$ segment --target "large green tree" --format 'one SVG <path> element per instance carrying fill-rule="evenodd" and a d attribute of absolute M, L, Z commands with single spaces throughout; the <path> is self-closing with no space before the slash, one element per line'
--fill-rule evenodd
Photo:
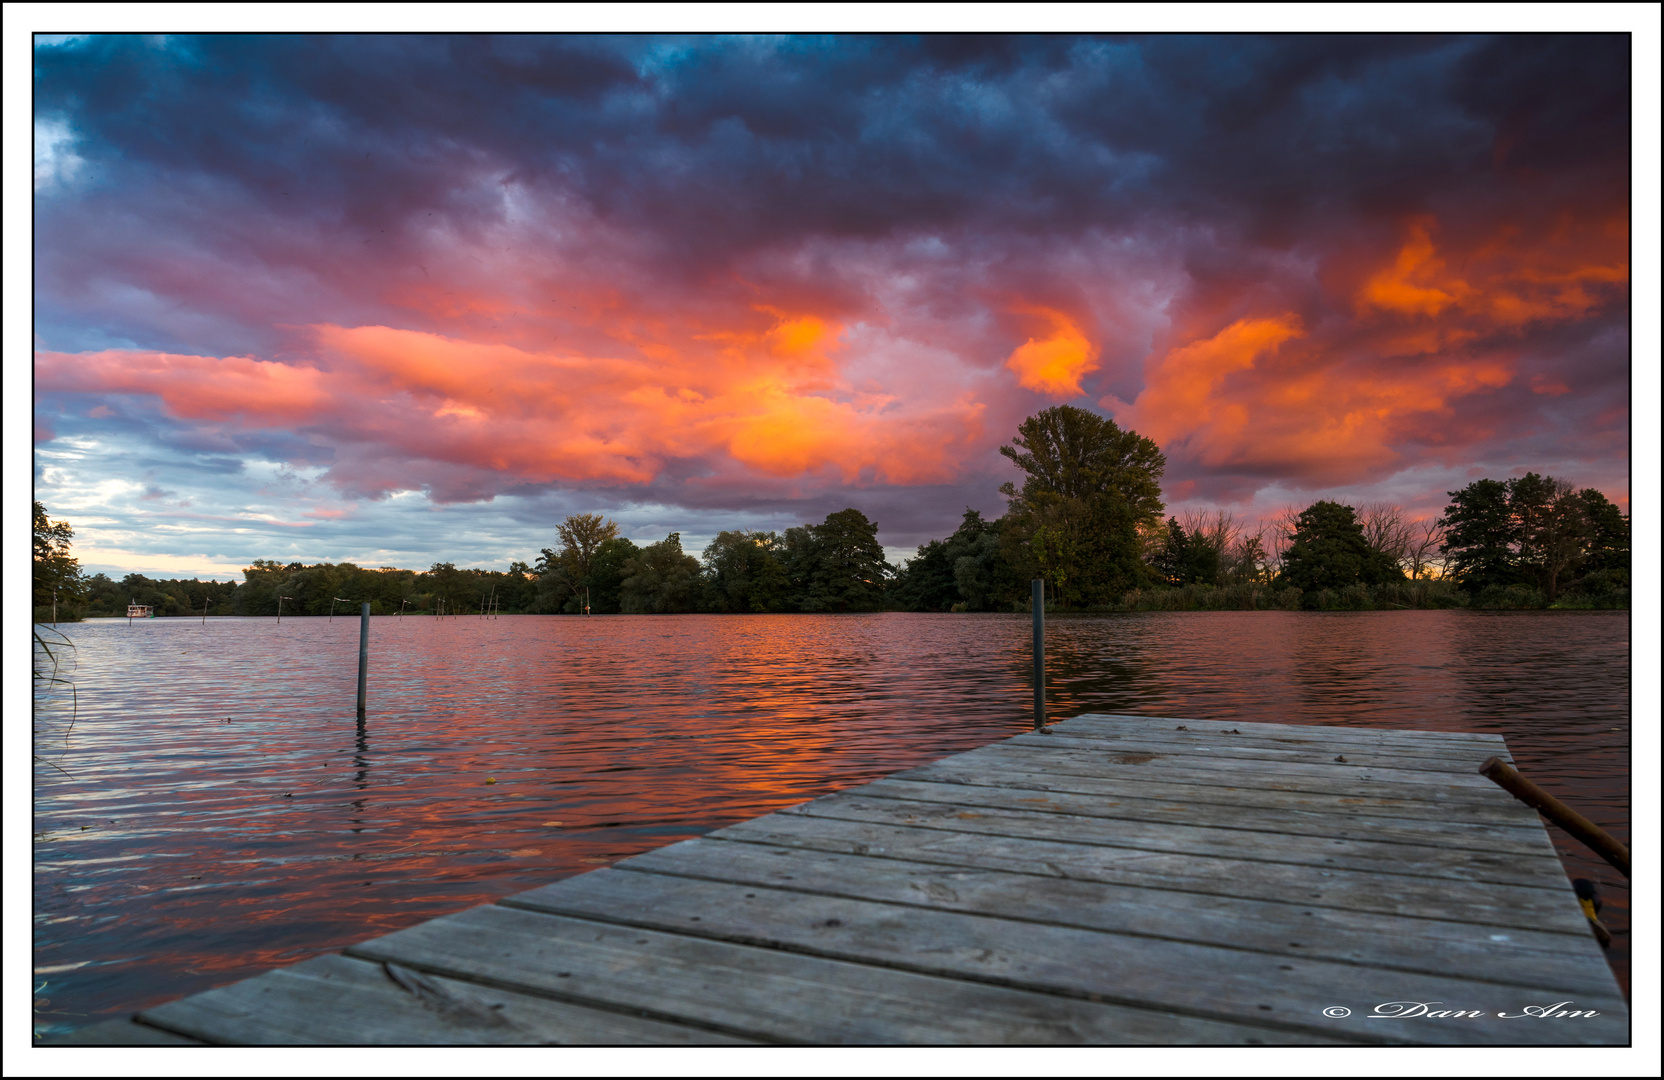
<path fill-rule="evenodd" d="M 614 614 L 622 612 L 622 588 L 626 568 L 643 550 L 626 537 L 615 537 L 604 541 L 597 548 L 591 564 L 589 592 L 591 611 L 598 614 Z"/>
<path fill-rule="evenodd" d="M 1606 496 L 1597 490 L 1586 488 L 1579 492 L 1588 524 L 1584 569 L 1586 573 L 1605 575 L 1613 581 L 1626 587 L 1629 581 L 1630 561 L 1630 521 Z"/>
<path fill-rule="evenodd" d="M 1000 540 L 1002 520 L 997 519 L 984 524 L 980 531 L 967 538 L 963 547 L 950 548 L 950 554 L 957 554 L 953 561 L 954 581 L 968 611 L 1016 609 L 1029 599 L 1028 581 L 1022 580 L 1005 555 Z"/>
<path fill-rule="evenodd" d="M 891 595 L 897 605 L 912 611 L 947 611 L 962 604 L 965 610 L 980 610 L 1006 603 L 1027 584 L 1017 581 L 999 546 L 999 521 L 985 521 L 980 512 L 967 507 L 960 525 L 946 540 L 932 540 L 918 547 L 917 554 L 895 575 Z"/>
<path fill-rule="evenodd" d="M 1545 594 L 1550 603 L 1554 602 L 1567 575 L 1582 563 L 1591 531 L 1583 500 L 1569 482 L 1530 473 L 1510 482 L 1510 505 L 1516 523 L 1519 567 Z"/>
<path fill-rule="evenodd" d="M 1338 588 L 1358 584 L 1374 585 L 1403 579 L 1403 573 L 1392 556 L 1370 545 L 1352 507 L 1325 500 L 1311 505 L 1297 517 L 1289 546 L 1284 556 L 1280 580 L 1282 584 L 1308 591 Z"/>
<path fill-rule="evenodd" d="M 666 540 L 645 546 L 623 565 L 619 596 L 622 611 L 626 613 L 649 614 L 688 612 L 696 609 L 700 592 L 700 560 L 683 553 L 679 533 L 671 532 Z"/>
<path fill-rule="evenodd" d="M 721 531 L 702 552 L 707 589 L 706 606 L 709 610 L 723 612 L 768 612 L 784 610 L 790 585 L 781 556 L 783 540 L 776 532 L 747 531 Z"/>
<path fill-rule="evenodd" d="M 804 612 L 838 612 L 882 610 L 891 571 L 877 538 L 877 524 L 853 507 L 827 515 L 822 523 L 787 530 L 783 539 L 783 563 L 790 586 L 790 606 Z"/>
<path fill-rule="evenodd" d="M 1220 576 L 1222 555 L 1219 544 L 1212 542 L 1214 538 L 1197 530 L 1186 531 L 1176 518 L 1169 518 L 1166 527 L 1166 537 L 1156 556 L 1155 569 L 1169 585 L 1180 586 L 1188 584 L 1215 584 Z"/>
<path fill-rule="evenodd" d="M 1165 469 L 1165 457 L 1153 441 L 1088 410 L 1066 405 L 1047 409 L 1023 421 L 1011 443 L 999 450 L 1025 473 L 1020 490 L 1008 483 L 1001 488 L 1008 498 L 1036 496 L 1043 493 L 1083 500 L 1104 493 L 1127 505 L 1135 523 L 1158 526 L 1165 511 L 1159 484 Z"/>
<path fill-rule="evenodd" d="M 78 560 L 70 555 L 74 531 L 68 522 L 50 520 L 42 502 L 33 501 L 33 547 L 32 602 L 36 608 L 51 608 L 55 596 L 59 606 L 78 604 L 83 599 L 85 585 Z"/>
<path fill-rule="evenodd" d="M 1441 551 L 1446 555 L 1448 571 L 1463 589 L 1475 593 L 1491 587 L 1526 584 L 1539 588 L 1551 604 L 1568 584 L 1583 586 L 1586 578 L 1598 577 L 1603 587 L 1628 587 L 1629 522 L 1604 495 L 1593 489 L 1577 490 L 1568 482 L 1530 472 L 1504 482 L 1485 478 L 1449 494 L 1451 501 L 1439 523 L 1446 529 Z"/>
<path fill-rule="evenodd" d="M 1000 451 L 1024 472 L 1023 483 L 1001 485 L 1009 506 L 1001 527 L 1001 546 L 1008 561 L 1020 575 L 1045 577 L 1062 605 L 1112 602 L 1127 590 L 1150 582 L 1150 572 L 1143 560 L 1143 531 L 1161 528 L 1164 508 L 1159 490 L 1166 459 L 1154 442 L 1087 410 L 1065 405 L 1045 410 L 1023 421 L 1012 444 Z"/>
<path fill-rule="evenodd" d="M 602 549 L 609 543 L 618 539 L 619 525 L 598 514 L 587 513 L 569 516 L 556 526 L 561 543 L 560 550 L 542 549 L 536 567 L 539 578 L 539 603 L 542 610 L 557 612 L 582 612 L 587 601 L 595 611 L 594 593 L 598 584 L 596 572 Z M 611 562 L 622 563 L 615 546 Z M 616 581 L 608 581 L 608 587 L 616 587 Z M 638 550 L 631 545 L 630 557 Z M 622 568 L 609 565 L 610 571 Z"/>
<path fill-rule="evenodd" d="M 1509 484 L 1491 479 L 1481 479 L 1458 491 L 1447 492 L 1451 500 L 1438 524 L 1446 530 L 1439 550 L 1446 556 L 1446 571 L 1462 589 L 1472 592 L 1513 584 L 1519 580 L 1516 549 L 1517 529 L 1511 510 Z"/>

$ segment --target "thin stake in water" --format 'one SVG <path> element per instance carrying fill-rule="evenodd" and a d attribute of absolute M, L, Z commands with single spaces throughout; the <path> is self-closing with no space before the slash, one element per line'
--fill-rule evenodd
<path fill-rule="evenodd" d="M 360 720 L 365 717 L 366 705 L 368 646 L 370 619 L 370 603 L 366 601 L 361 604 L 361 623 L 357 691 L 357 715 Z"/>
<path fill-rule="evenodd" d="M 1045 733 L 1045 677 L 1044 654 L 1044 581 L 1040 577 L 1032 580 L 1031 590 L 1033 617 L 1033 669 L 1034 691 L 1033 719 L 1035 731 Z"/>

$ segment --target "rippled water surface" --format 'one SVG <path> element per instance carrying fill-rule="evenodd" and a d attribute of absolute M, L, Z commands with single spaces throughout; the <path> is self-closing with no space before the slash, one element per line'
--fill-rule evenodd
<path fill-rule="evenodd" d="M 36 1031 L 64 1030 L 228 982 L 1016 733 L 1030 722 L 1028 616 L 883 614 L 866 616 L 374 618 L 368 722 L 355 720 L 358 618 L 95 621 L 62 628 L 74 643 L 64 670 L 78 692 L 73 726 L 66 696 L 37 697 L 34 842 Z M 1502 733 L 1523 772 L 1629 842 L 1629 625 L 1627 613 L 1427 613 L 1173 613 L 1050 618 L 1048 629 L 1051 716 L 1110 710 L 1171 717 Z M 1623 878 L 1552 829 L 1569 872 L 1601 881 L 1617 972 L 1628 983 L 1629 894 Z"/>

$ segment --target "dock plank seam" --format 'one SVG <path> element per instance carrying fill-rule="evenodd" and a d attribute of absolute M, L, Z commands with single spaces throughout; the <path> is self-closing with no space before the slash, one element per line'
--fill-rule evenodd
<path fill-rule="evenodd" d="M 1238 893 L 1211 891 L 1174 885 L 1157 885 L 1089 877 L 1075 877 L 1048 863 L 1042 863 L 1054 872 L 1048 874 L 1012 868 L 996 868 L 961 862 L 937 861 L 915 852 L 900 856 L 881 851 L 854 852 L 838 850 L 837 854 L 853 858 L 868 858 L 907 863 L 925 863 L 943 867 L 945 871 L 1008 874 L 1045 880 L 1064 880 L 1142 890 L 1153 894 L 1176 893 L 1226 899 L 1241 899 Z M 1464 918 L 1397 913 L 1394 918 L 1414 919 L 1432 923 L 1442 922 L 1501 929 L 1528 929 L 1579 941 L 1589 936 L 1585 930 L 1564 930 L 1552 927 L 1528 927 Z M 1333 903 L 1324 903 L 1319 899 L 1303 898 L 1299 902 L 1256 898 L 1259 903 L 1281 903 L 1290 907 L 1311 908 L 1360 914 L 1377 914 L 1371 911 Z M 765 840 L 710 835 L 702 839 L 715 842 L 743 844 L 760 848 L 790 851 L 815 850 Z M 723 882 L 731 879 L 664 869 L 646 871 L 630 866 L 627 860 L 613 865 L 612 869 L 645 872 Z M 1566 894 L 1569 908 L 1577 903 L 1568 883 Z M 797 889 L 782 885 L 769 885 L 787 891 L 815 892 L 819 890 Z M 857 899 L 867 899 L 855 894 L 827 893 Z M 945 910 L 925 904 L 911 905 L 933 910 Z M 1086 929 L 1097 929 L 1083 924 L 1059 924 L 1080 926 Z M 1559 890 L 1543 889 L 1557 896 Z M 882 901 L 903 904 L 903 901 Z M 1351 871 L 1358 874 L 1374 872 Z"/>
<path fill-rule="evenodd" d="M 1153 1013 L 1168 1013 L 1286 1033 L 1337 1038 L 1334 1029 L 1274 1019 L 1261 1020 L 1224 1012 L 1196 1009 L 1175 1004 L 1157 1004 L 1144 999 L 1102 992 L 1092 992 L 1011 977 L 983 974 L 825 949 L 771 938 L 724 932 L 716 932 L 594 913 L 583 909 L 561 907 L 558 902 L 523 903 L 509 896 L 497 901 L 497 905 L 519 910 L 558 915 L 565 918 L 652 931 L 695 939 L 766 949 L 869 967 L 882 968 L 961 982 L 987 985 L 1056 997 L 1115 1005 Z M 1349 1033 L 1339 1038 L 1355 1040 L 1363 1045 L 1418 1045 L 1410 1041 L 1389 1038 L 1365 1039 Z M 664 878 L 676 875 L 655 874 Z"/>
<path fill-rule="evenodd" d="M 1502 741 L 1447 744 L 1342 736 L 1321 739 L 1305 739 L 1269 736 L 1256 733 L 1224 733 L 1184 730 L 1137 731 L 1129 728 L 1118 730 L 1074 726 L 1061 722 L 1050 726 L 1048 734 L 1025 732 L 1013 737 L 1026 743 L 1036 739 L 1066 739 L 1076 741 L 1102 743 L 1132 740 L 1185 745 L 1211 752 L 1214 748 L 1275 751 L 1286 753 L 1319 753 L 1328 748 L 1352 749 L 1410 760 L 1447 761 L 1458 753 L 1473 753 L 1488 756 L 1505 747 Z M 1211 738 L 1207 746 L 1198 737 Z"/>
<path fill-rule="evenodd" d="M 1378 734 L 1381 738 L 1458 742 L 1469 740 L 1502 740 L 1504 736 L 1496 732 L 1444 731 L 1425 729 L 1401 729 L 1351 725 L 1293 723 L 1287 724 L 1109 713 L 1083 713 L 1054 723 L 1063 724 L 1079 721 L 1134 721 L 1141 725 L 1201 725 L 1199 732 L 1247 729 L 1257 732 L 1287 736 L 1291 732 L 1317 732 L 1338 734 Z"/>
<path fill-rule="evenodd" d="M 1182 783 L 1194 786 L 1226 789 L 1244 787 L 1277 775 L 1280 770 L 1270 769 L 1257 773 L 1246 770 L 1216 770 L 1202 774 L 1205 779 L 1165 779 L 1170 770 L 1164 765 L 1149 769 L 1145 765 L 1115 764 L 1116 772 L 1104 772 L 1101 767 L 1085 771 L 1090 762 L 1066 759 L 1041 767 L 1025 762 L 1012 764 L 1017 771 L 1038 771 L 1057 775 L 1111 779 L 1134 776 L 1119 769 L 1139 768 L 1138 777 L 1158 782 Z M 1390 797 L 1437 806 L 1449 803 L 1462 804 L 1477 801 L 1466 796 L 1488 790 L 1478 785 L 1454 785 L 1455 793 L 1442 798 L 1425 791 L 1425 787 L 1400 784 L 1392 790 L 1407 793 Z M 1342 779 L 1332 773 L 1325 775 L 1303 775 L 1298 778 L 1259 784 L 1267 790 L 1297 794 L 1336 794 L 1319 788 L 1301 786 L 1301 782 L 1336 784 Z M 1350 779 L 1363 783 L 1388 784 L 1369 775 L 1361 774 Z M 854 790 L 863 785 L 853 785 L 843 790 Z M 1235 779 L 1236 783 L 1224 783 L 1225 778 Z M 1458 774 L 1431 774 L 1435 776 L 1449 776 Z"/>
<path fill-rule="evenodd" d="M 404 959 L 397 961 L 399 966 L 477 986 L 508 991 L 559 1003 L 574 1005 L 627 1017 L 651 1020 L 687 1028 L 777 1045 L 794 1046 L 815 1045 L 805 1041 L 788 1039 L 687 1017 L 677 1014 L 621 1004 L 606 999 L 559 991 L 510 979 L 500 979 L 423 959 Z M 341 955 L 372 963 L 386 963 L 379 955 L 363 947 L 367 942 L 341 949 Z M 563 918 L 600 923 L 606 920 L 560 913 Z M 552 913 L 536 908 L 517 908 L 547 914 Z M 657 928 L 644 926 L 637 928 L 666 932 Z M 497 905 L 515 907 L 498 900 Z M 634 925 L 613 922 L 612 925 Z"/>
<path fill-rule="evenodd" d="M 1060 774 L 1052 771 L 1014 773 L 1008 770 L 996 778 L 931 774 L 928 766 L 892 775 L 886 779 L 925 783 L 953 784 L 974 788 L 1157 802 L 1170 802 L 1187 798 L 1199 805 L 1241 809 L 1318 815 L 1330 812 L 1324 808 L 1300 809 L 1266 805 L 1237 798 L 1198 798 L 1193 792 L 1212 793 L 1216 788 L 1171 781 L 1152 780 L 1141 783 L 1182 788 L 1185 792 L 1164 796 L 1081 790 L 1081 785 L 1071 788 L 1045 782 L 1042 778 L 1057 779 Z M 1346 807 L 1342 821 L 1363 817 L 1421 823 L 1435 822 L 1482 827 L 1516 828 L 1529 831 L 1540 824 L 1539 819 L 1523 820 L 1509 808 L 1498 806 L 1491 800 L 1445 806 L 1441 804 L 1415 803 L 1419 806 L 1436 806 L 1448 812 L 1460 807 L 1467 811 L 1482 809 L 1495 812 L 1506 820 L 1486 821 L 1470 817 L 1452 822 L 1448 817 L 1417 817 L 1392 812 L 1403 808 L 1363 805 L 1366 800 L 1354 799 L 1355 805 Z M 1346 797 L 1329 795 L 1329 798 L 1341 799 Z M 1216 789 L 1233 792 L 1239 789 Z"/>
<path fill-rule="evenodd" d="M 1176 800 L 1119 795 L 1114 803 L 1106 803 L 1103 810 L 1094 812 L 1091 808 L 1054 810 L 989 806 L 994 809 L 1031 813 L 1044 813 L 1098 820 L 1136 821 L 1201 828 L 1330 839 L 1351 839 L 1333 831 L 1303 831 L 1299 829 L 1273 829 L 1258 825 L 1200 824 L 1171 817 L 1154 816 L 1161 811 L 1150 811 L 1140 814 L 1138 806 L 1127 807 L 1124 812 L 1110 812 L 1112 808 L 1128 801 L 1150 803 L 1170 803 Z M 1442 850 L 1468 850 L 1487 853 L 1502 851 L 1512 855 L 1543 858 L 1542 850 L 1499 849 L 1494 843 L 1471 846 L 1479 842 L 1452 835 L 1447 843 L 1422 844 L 1406 839 L 1369 839 L 1370 843 L 1393 843 L 1416 847 L 1430 847 Z M 882 798 L 897 801 L 929 802 L 944 805 L 965 805 L 950 799 L 926 799 L 917 795 L 890 795 L 882 785 L 902 778 L 890 778 L 866 786 L 863 797 Z M 1033 790 L 955 780 L 921 779 L 906 779 L 904 783 L 990 790 Z M 1497 830 L 1516 830 L 1529 833 L 1529 826 L 1521 824 L 1472 823 L 1470 827 Z M 1302 818 L 1333 817 L 1320 810 L 1285 809 L 1281 813 Z M 1333 823 L 1332 830 L 1344 827 L 1355 819 L 1349 816 Z M 1076 795 L 1081 798 L 1097 797 L 1090 793 L 1048 792 L 1057 795 Z M 1356 814 L 1356 819 L 1372 819 L 1384 815 Z M 1367 825 L 1358 825 L 1357 830 L 1367 829 Z M 1471 823 L 1448 823 L 1466 825 Z"/>
<path fill-rule="evenodd" d="M 1364 772 L 1393 774 L 1383 782 L 1418 783 L 1432 783 L 1483 790 L 1486 782 L 1477 772 L 1482 759 L 1473 765 L 1472 773 L 1464 767 L 1441 770 L 1418 769 L 1380 763 L 1358 764 L 1345 763 L 1348 769 Z M 1188 759 L 1187 763 L 1200 763 L 1204 761 L 1263 766 L 1261 770 L 1241 768 L 1240 772 L 1251 775 L 1258 771 L 1269 774 L 1292 768 L 1301 770 L 1324 769 L 1327 776 L 1335 771 L 1333 762 L 1301 762 L 1264 758 L 1249 758 L 1197 753 L 1187 754 L 1169 752 L 1162 756 L 1174 759 Z M 1007 753 L 1056 755 L 1060 749 L 1066 752 L 1073 750 L 1080 755 L 1114 753 L 1107 748 L 1077 748 L 1061 745 L 1067 741 L 1058 736 L 1058 750 L 1037 742 L 1029 742 L 1021 736 L 985 749 L 992 751 L 987 757 L 1001 756 Z M 1122 751 L 1139 749 L 1129 739 Z M 1146 745 L 1159 747 L 1163 744 L 1150 743 Z M 982 754 L 979 749 L 967 754 Z"/>
<path fill-rule="evenodd" d="M 1032 925 L 1080 930 L 1112 937 L 1126 937 L 1204 946 L 1273 957 L 1294 956 L 1369 970 L 1452 977 L 1436 968 L 1421 968 L 1387 962 L 1364 962 L 1334 955 L 1296 954 L 1267 948 L 1128 929 L 1111 929 L 1087 923 L 948 907 L 893 898 L 877 898 L 857 892 L 774 883 L 765 884 L 666 868 L 636 868 L 620 862 L 613 869 L 662 877 L 679 878 L 808 895 L 828 896 L 894 907 L 970 915 Z M 1465 981 L 1515 988 L 1537 989 L 1538 983 L 1464 973 L 1460 978 Z M 1291 909 L 1326 907 L 1320 904 L 1260 901 L 1267 904 L 1279 903 Z M 1442 921 L 1425 917 L 1399 916 L 1430 922 Z M 1572 940 L 1580 939 L 1569 932 L 1562 935 Z M 1325 908 L 1329 910 L 1349 910 L 1340 908 Z M 856 858 L 885 856 L 851 856 Z M 695 931 L 689 936 L 701 936 Z"/>
<path fill-rule="evenodd" d="M 1015 816 L 1027 815 L 1019 819 L 1042 824 L 1064 824 L 1071 818 L 1093 821 L 1120 821 L 1172 826 L 1178 828 L 1243 833 L 1269 837 L 1296 836 L 1329 840 L 1337 844 L 1352 843 L 1383 845 L 1433 852 L 1452 851 L 1452 845 L 1428 844 L 1388 839 L 1355 840 L 1323 833 L 1304 833 L 1217 824 L 1200 825 L 1182 822 L 1156 820 L 1125 814 L 1102 813 L 1097 814 L 984 806 L 980 809 L 995 810 Z M 918 804 L 933 807 L 967 806 L 965 804 L 872 792 L 864 788 L 858 798 L 882 801 L 887 803 Z M 776 812 L 811 817 L 836 817 L 842 820 L 860 820 L 824 812 L 827 808 L 841 805 L 830 797 L 811 814 L 807 806 L 821 804 L 823 800 L 784 809 Z M 1549 865 L 1559 863 L 1551 846 L 1538 853 L 1505 852 L 1510 855 L 1521 855 Z M 988 835 L 999 835 L 1015 839 L 1024 837 L 1023 833 L 1004 833 L 986 829 L 956 830 Z M 1458 847 L 1454 850 L 1472 850 L 1480 852 L 1495 852 L 1494 848 L 1469 849 Z M 1086 844 L 1094 841 L 1079 841 Z M 1304 863 L 1294 865 L 1316 865 Z M 1267 860 L 1282 862 L 1287 860 Z"/>
<path fill-rule="evenodd" d="M 1038 779 L 1044 777 L 1063 783 L 1106 779 L 1103 775 L 1057 769 L 1041 770 L 1002 770 L 1002 776 L 981 782 L 949 776 L 913 776 L 919 769 L 897 774 L 891 778 L 983 786 L 1064 794 L 1099 795 L 1108 798 L 1140 798 L 1149 796 L 1128 796 L 1054 786 Z M 1383 796 L 1399 803 L 1409 803 L 1432 812 L 1452 813 L 1480 808 L 1492 811 L 1502 811 L 1510 820 L 1495 822 L 1471 819 L 1463 823 L 1478 825 L 1502 824 L 1528 828 L 1542 823 L 1540 817 L 1533 815 L 1529 822 L 1492 801 L 1436 801 L 1395 795 Z M 1257 808 L 1254 804 L 1224 793 L 1244 792 L 1241 785 L 1208 784 L 1161 778 L 1157 773 L 1145 773 L 1151 778 L 1135 781 L 1139 783 L 1166 785 L 1196 791 L 1209 798 L 1194 797 L 1200 804 L 1227 807 Z M 1343 796 L 1328 791 L 1264 786 L 1263 790 L 1286 795 L 1337 798 L 1359 798 L 1359 809 L 1366 808 L 1363 796 Z M 1387 808 L 1371 816 L 1398 817 L 1412 821 L 1442 820 L 1436 817 L 1411 817 L 1389 813 Z"/>
<path fill-rule="evenodd" d="M 1371 868 L 1370 872 L 1427 881 L 1465 881 L 1516 888 L 1526 888 L 1559 894 L 1559 887 L 1549 884 L 1535 884 L 1514 879 L 1499 880 L 1468 875 L 1415 873 L 1387 868 Z M 1169 854 L 1180 853 L 1171 847 L 1152 847 L 1131 843 L 1114 844 L 1106 842 L 1056 837 L 1055 842 L 1087 847 Z M 1033 839 L 1021 834 L 1005 834 L 967 828 L 954 828 L 943 825 L 907 822 L 904 827 L 925 829 L 958 835 L 994 835 L 1014 839 Z M 1289 866 L 1321 869 L 1324 864 L 1234 854 L 1229 856 L 1217 856 L 1266 865 Z M 776 812 L 797 816 L 838 820 L 856 824 L 873 824 L 869 819 L 826 813 L 810 814 L 793 807 Z"/>

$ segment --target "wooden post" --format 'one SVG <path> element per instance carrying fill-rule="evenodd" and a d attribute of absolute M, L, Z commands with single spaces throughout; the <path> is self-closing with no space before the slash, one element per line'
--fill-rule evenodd
<path fill-rule="evenodd" d="M 58 595 L 55 589 L 53 596 L 53 607 L 52 620 L 54 629 L 57 629 L 57 615 L 56 615 Z"/>
<path fill-rule="evenodd" d="M 1622 873 L 1626 878 L 1630 878 L 1630 852 L 1622 843 L 1525 777 L 1498 757 L 1491 757 L 1482 764 L 1478 771 L 1583 843 Z"/>
<path fill-rule="evenodd" d="M 361 628 L 358 671 L 357 694 L 357 716 L 361 719 L 365 717 L 366 709 L 368 642 L 370 622 L 370 603 L 366 601 L 361 604 Z"/>
<path fill-rule="evenodd" d="M 1034 731 L 1045 733 L 1045 672 L 1044 649 L 1044 580 L 1036 577 L 1031 583 L 1032 609 L 1034 701 L 1033 711 Z"/>
<path fill-rule="evenodd" d="M 209 596 L 205 595 L 205 602 L 204 613 L 201 624 L 205 626 L 206 615 L 208 611 L 210 598 Z"/>

